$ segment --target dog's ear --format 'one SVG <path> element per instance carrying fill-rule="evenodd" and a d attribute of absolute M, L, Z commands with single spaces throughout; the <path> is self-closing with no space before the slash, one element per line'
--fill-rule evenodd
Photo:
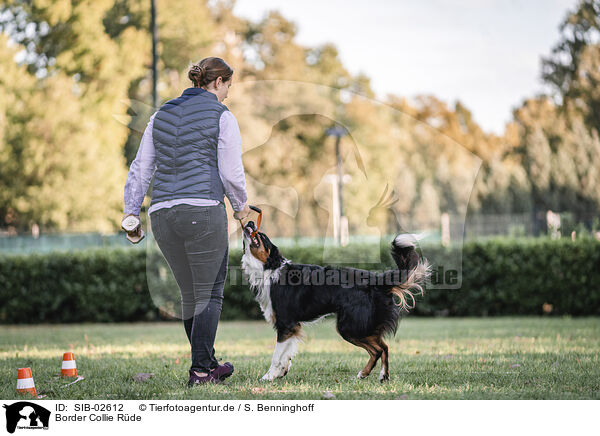
<path fill-rule="evenodd" d="M 283 257 L 280 252 L 277 246 L 271 242 L 269 238 L 265 234 L 261 233 L 262 240 L 265 247 L 269 253 L 269 255 L 264 265 L 264 269 L 269 269 L 273 270 L 279 268 L 283 260 Z"/>

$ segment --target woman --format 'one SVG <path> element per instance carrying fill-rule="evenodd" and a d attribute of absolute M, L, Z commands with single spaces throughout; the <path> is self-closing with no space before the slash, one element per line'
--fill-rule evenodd
<path fill-rule="evenodd" d="M 227 97 L 232 81 L 233 70 L 221 58 L 209 57 L 192 66 L 187 75 L 194 85 L 184 91 L 181 96 L 167 102 L 152 115 L 144 133 L 136 158 L 131 164 L 125 187 L 125 217 L 130 215 L 139 216 L 141 205 L 153 174 L 154 180 L 151 205 L 149 211 L 152 231 L 159 247 L 171 269 L 180 289 L 184 327 L 191 347 L 192 363 L 189 372 L 189 385 L 220 382 L 233 373 L 233 365 L 228 362 L 219 366 L 213 346 L 222 305 L 223 290 L 228 264 L 228 227 L 224 196 L 228 197 L 236 219 L 243 219 L 249 214 L 244 171 L 241 157 L 242 149 L 240 132 L 236 119 L 222 102 Z"/>

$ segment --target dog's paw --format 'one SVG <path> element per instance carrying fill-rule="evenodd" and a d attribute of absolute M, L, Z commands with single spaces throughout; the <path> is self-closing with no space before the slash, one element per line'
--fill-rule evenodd
<path fill-rule="evenodd" d="M 363 379 L 367 377 L 363 375 L 362 371 L 359 371 L 357 375 L 357 379 L 360 379 L 358 380 Z"/>
<path fill-rule="evenodd" d="M 272 381 L 273 379 L 273 378 L 272 374 L 268 372 L 261 378 L 261 381 Z"/>
<path fill-rule="evenodd" d="M 283 368 L 279 367 L 275 366 L 277 367 L 271 367 L 268 371 L 261 379 L 263 381 L 272 381 L 278 378 L 281 378 L 287 374 L 287 371 Z"/>
<path fill-rule="evenodd" d="M 282 378 L 286 376 L 288 372 L 285 368 L 279 368 L 273 376 L 274 379 Z"/>
<path fill-rule="evenodd" d="M 382 369 L 379 375 L 379 381 L 382 383 L 389 381 L 389 374 L 385 373 L 385 372 L 382 367 Z"/>

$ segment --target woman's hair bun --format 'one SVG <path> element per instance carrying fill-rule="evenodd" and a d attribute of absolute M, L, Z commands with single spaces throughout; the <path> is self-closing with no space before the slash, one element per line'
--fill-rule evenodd
<path fill-rule="evenodd" d="M 205 67 L 203 66 L 198 65 L 194 65 L 193 69 L 194 69 L 195 72 L 201 75 L 201 76 L 205 74 Z"/>
<path fill-rule="evenodd" d="M 203 66 L 197 65 L 193 65 L 190 71 L 190 75 L 193 75 L 196 80 L 195 81 L 201 82 L 205 74 L 205 67 Z"/>
<path fill-rule="evenodd" d="M 230 80 L 233 73 L 233 71 L 222 58 L 210 57 L 211 58 L 206 58 L 196 64 L 192 65 L 188 73 L 188 77 L 196 87 L 201 87 L 206 85 L 220 76 L 222 77 L 223 81 Z"/>
<path fill-rule="evenodd" d="M 188 73 L 188 77 L 194 84 L 194 85 L 199 87 L 206 85 L 207 81 L 206 80 L 206 68 L 204 65 L 194 64 L 190 69 Z"/>

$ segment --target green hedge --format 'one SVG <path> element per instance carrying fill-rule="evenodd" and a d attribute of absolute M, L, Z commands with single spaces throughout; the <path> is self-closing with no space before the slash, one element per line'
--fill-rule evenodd
<path fill-rule="evenodd" d="M 177 287 L 160 253 L 118 248 L 105 248 L 66 253 L 0 256 L 0 323 L 102 322 L 155 320 L 176 316 L 179 300 Z M 600 315 L 600 242 L 590 239 L 576 241 L 564 240 L 531 239 L 527 240 L 500 240 L 467 243 L 462 248 L 462 287 L 456 290 L 428 288 L 423 297 L 418 297 L 414 315 L 470 316 L 544 314 L 543 305 L 554 315 Z M 222 319 L 260 319 L 260 311 L 239 269 L 241 253 L 233 249 L 230 253 L 230 271 L 226 285 Z M 327 262 L 335 264 L 336 256 L 343 260 L 344 250 L 351 250 L 358 256 L 350 266 L 369 269 L 386 269 L 394 265 L 387 251 L 382 250 L 380 264 L 367 263 L 381 249 L 371 245 L 354 245 L 329 253 Z M 433 261 L 435 268 L 456 262 L 461 253 L 459 248 L 436 247 L 423 247 L 423 254 Z M 322 263 L 322 247 L 282 249 L 286 257 L 298 263 Z"/>
<path fill-rule="evenodd" d="M 9 323 L 80 322 L 85 321 L 104 322 L 151 319 L 156 319 L 157 311 L 149 297 L 145 274 L 146 264 L 143 251 L 122 249 L 92 249 L 71 253 L 60 253 L 0 256 L 0 322 Z"/>
<path fill-rule="evenodd" d="M 575 242 L 569 240 L 529 239 L 525 240 L 498 240 L 465 244 L 462 251 L 463 264 L 461 289 L 452 291 L 436 290 L 428 291 L 417 306 L 416 313 L 426 315 L 441 313 L 453 316 L 542 315 L 544 304 L 552 304 L 551 315 L 600 315 L 600 242 L 592 239 L 582 239 Z"/>

